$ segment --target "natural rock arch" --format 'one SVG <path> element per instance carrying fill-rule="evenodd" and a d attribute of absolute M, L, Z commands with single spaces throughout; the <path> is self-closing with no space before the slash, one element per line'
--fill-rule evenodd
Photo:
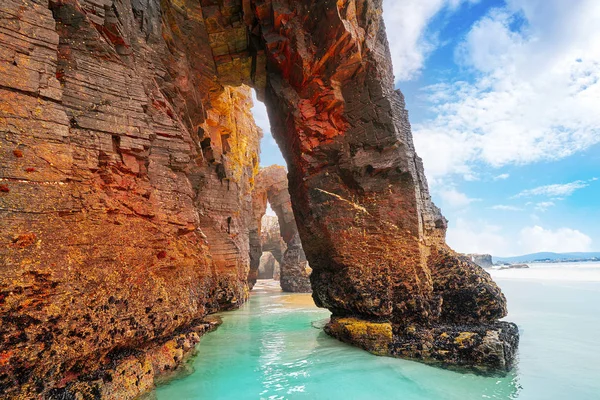
<path fill-rule="evenodd" d="M 290 194 L 304 249 L 313 270 L 311 281 L 316 304 L 331 310 L 334 316 L 326 329 L 332 335 L 376 353 L 414 358 L 427 362 L 471 367 L 485 371 L 506 370 L 512 364 L 517 340 L 516 326 L 496 321 L 506 315 L 506 301 L 500 290 L 484 270 L 452 251 L 445 243 L 446 221 L 430 198 L 421 160 L 416 154 L 402 94 L 395 90 L 391 61 L 381 10 L 381 0 L 309 1 L 302 2 L 242 1 L 245 22 L 251 32 L 248 44 L 252 84 L 264 95 L 274 135 L 288 164 Z M 244 59 L 243 53 L 219 42 L 212 47 L 219 74 L 227 81 L 233 81 L 229 60 Z M 220 24 L 211 24 L 220 39 L 229 22 L 227 10 L 222 8 L 212 14 Z M 470 344 L 452 345 L 465 326 L 470 325 Z M 490 341 L 498 351 L 490 358 L 485 349 Z M 266 79 L 262 80 L 260 67 L 266 58 Z M 467 346 L 468 356 L 460 355 Z"/>
<path fill-rule="evenodd" d="M 312 270 L 311 280 L 314 302 L 333 311 L 330 334 L 374 352 L 488 372 L 506 371 L 512 364 L 518 338 L 515 325 L 497 320 L 506 314 L 506 299 L 485 271 L 453 252 L 444 243 L 446 221 L 431 201 L 420 160 L 415 153 L 402 94 L 395 90 L 380 0 L 162 0 L 3 0 L 0 4 L 2 26 L 0 69 L 0 219 L 4 227 L 0 236 L 0 316 L 0 387 L 10 396 L 36 397 L 49 394 L 68 397 L 75 393 L 94 393 L 104 397 L 131 397 L 152 387 L 152 377 L 181 359 L 180 352 L 197 339 L 194 329 L 209 312 L 238 307 L 248 296 L 249 243 L 248 230 L 252 216 L 251 196 L 258 167 L 260 133 L 252 119 L 250 90 L 241 84 L 253 86 L 267 104 L 273 133 L 288 164 L 289 190 L 300 237 Z M 112 374 L 119 367 L 128 374 Z"/>
<path fill-rule="evenodd" d="M 263 250 L 261 243 L 261 224 L 262 218 L 265 214 L 268 202 L 277 216 L 281 236 L 286 246 L 285 252 L 280 255 L 281 249 L 269 249 L 280 262 L 280 284 L 282 289 L 287 292 L 311 292 L 308 265 L 301 243 L 293 212 L 288 188 L 287 173 L 284 167 L 274 165 L 261 170 L 255 178 L 255 187 L 252 195 L 253 211 L 253 220 L 250 226 L 249 236 L 250 246 L 250 269 L 248 280 L 251 287 L 256 283 L 258 268 Z"/>
<path fill-rule="evenodd" d="M 258 271 L 258 279 L 271 279 L 279 282 L 280 274 L 280 264 L 274 256 L 272 252 L 268 251 L 264 251 L 260 259 L 260 263 Z"/>

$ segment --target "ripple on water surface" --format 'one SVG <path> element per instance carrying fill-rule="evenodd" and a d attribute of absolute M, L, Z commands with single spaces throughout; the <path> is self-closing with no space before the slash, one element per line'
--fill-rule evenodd
<path fill-rule="evenodd" d="M 531 354 L 541 351 L 540 344 L 525 333 L 521 344 L 533 347 L 523 352 L 527 357 L 517 371 L 504 378 L 481 377 L 470 374 L 462 374 L 426 366 L 419 363 L 385 357 L 377 357 L 328 337 L 320 328 L 329 316 L 329 311 L 315 308 L 309 295 L 284 294 L 260 285 L 253 293 L 249 302 L 237 311 L 223 313 L 223 326 L 204 337 L 198 347 L 198 356 L 190 361 L 194 372 L 158 388 L 154 394 L 160 400 L 215 399 L 376 399 L 433 400 L 506 399 L 564 399 L 551 396 L 571 390 L 570 386 L 550 376 L 550 380 L 538 379 L 537 372 L 540 368 Z M 518 293 L 524 293 L 523 288 L 507 280 L 509 304 L 513 297 L 520 303 L 527 301 L 518 297 Z M 587 400 L 590 387 L 572 389 L 569 399 Z M 527 327 L 527 334 L 545 325 L 541 322 Z M 522 331 L 529 320 L 517 321 Z M 517 312 L 526 307 L 516 304 Z M 586 369 L 589 376 L 595 374 Z M 556 365 L 557 375 L 561 368 Z M 516 313 L 517 317 L 527 315 Z"/>

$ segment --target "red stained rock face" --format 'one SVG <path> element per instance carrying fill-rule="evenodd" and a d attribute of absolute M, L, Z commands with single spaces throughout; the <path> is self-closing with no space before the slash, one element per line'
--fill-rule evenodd
<path fill-rule="evenodd" d="M 131 398 L 148 389 L 161 368 L 152 366 L 157 352 L 181 359 L 181 347 L 161 345 L 193 330 L 209 312 L 238 307 L 248 296 L 248 273 L 254 256 L 250 232 L 256 227 L 254 195 L 261 133 L 252 120 L 249 84 L 267 103 L 273 132 L 288 163 L 289 199 L 280 216 L 282 235 L 294 262 L 309 258 L 314 301 L 334 312 L 329 334 L 379 353 L 495 373 L 510 368 L 518 336 L 514 325 L 496 321 L 506 314 L 505 298 L 486 272 L 444 245 L 446 222 L 430 199 L 422 166 L 415 152 L 402 94 L 394 89 L 390 57 L 381 14 L 381 0 L 233 0 L 229 1 L 197 0 L 3 0 L 0 4 L 0 216 L 0 393 L 9 396 L 85 396 L 99 391 L 105 398 Z M 130 378 L 109 381 L 115 370 Z M 486 346 L 498 350 L 488 357 L 481 351 Z"/>
<path fill-rule="evenodd" d="M 364 332 L 360 323 L 335 324 L 336 319 L 350 317 L 349 321 L 385 321 L 391 325 L 392 336 L 379 335 L 389 341 L 375 346 L 380 354 L 387 347 L 387 354 L 418 359 L 425 362 L 471 368 L 488 373 L 507 371 L 513 360 L 518 336 L 515 325 L 495 322 L 506 315 L 506 300 L 499 289 L 484 270 L 452 251 L 445 243 L 446 221 L 430 198 L 421 160 L 416 154 L 402 94 L 395 90 L 388 45 L 381 13 L 381 0 L 346 1 L 252 2 L 256 17 L 250 24 L 250 32 L 261 39 L 255 53 L 266 52 L 267 74 L 264 95 L 273 131 L 289 167 L 289 189 L 303 247 L 313 271 L 311 278 L 313 297 L 318 305 L 330 309 L 335 317 L 328 333 L 358 345 L 362 342 L 355 333 L 349 336 L 343 332 Z M 443 357 L 448 348 L 436 348 L 438 342 L 426 343 L 422 337 L 443 331 L 456 333 L 470 326 L 475 331 L 489 328 L 494 346 L 501 349 L 502 357 L 477 357 L 485 341 L 470 341 L 470 352 L 459 351 L 466 356 Z M 412 340 L 433 349 L 435 353 L 404 352 L 397 350 Z M 422 335 L 412 338 L 412 327 Z"/>

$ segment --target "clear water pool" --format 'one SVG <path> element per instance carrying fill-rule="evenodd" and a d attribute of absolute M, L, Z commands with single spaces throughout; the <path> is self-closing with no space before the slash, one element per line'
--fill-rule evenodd
<path fill-rule="evenodd" d="M 517 271 L 493 273 L 508 298 L 510 314 L 508 319 L 517 323 L 521 331 L 519 363 L 515 371 L 505 378 L 490 378 L 452 372 L 409 361 L 375 356 L 330 338 L 319 328 L 329 316 L 329 311 L 315 308 L 309 295 L 283 294 L 264 286 L 254 291 L 250 301 L 239 310 L 222 314 L 224 323 L 218 330 L 203 337 L 198 349 L 198 355 L 189 363 L 194 372 L 158 388 L 154 394 L 159 400 L 228 399 L 393 399 L 413 400 L 530 399 L 548 400 L 553 399 L 577 400 L 600 399 L 600 281 L 545 279 L 543 268 L 538 277 L 530 270 L 520 278 Z M 600 275 L 600 265 L 591 271 Z"/>

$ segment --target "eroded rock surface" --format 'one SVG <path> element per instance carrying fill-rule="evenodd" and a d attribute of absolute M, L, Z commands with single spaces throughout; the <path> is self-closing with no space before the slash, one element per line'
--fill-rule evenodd
<path fill-rule="evenodd" d="M 279 271 L 280 265 L 271 252 L 264 252 L 260 259 L 260 262 L 258 270 L 258 279 L 269 279 L 279 280 Z M 277 274 L 277 279 L 275 277 Z"/>
<path fill-rule="evenodd" d="M 402 94 L 395 89 L 390 57 L 381 10 L 381 0 L 357 1 L 311 1 L 278 3 L 274 13 L 257 14 L 267 54 L 267 84 L 265 96 L 273 133 L 289 165 L 289 187 L 302 244 L 313 271 L 311 279 L 315 303 L 331 310 L 335 319 L 349 317 L 366 323 L 387 321 L 392 327 L 393 337 L 376 348 L 388 348 L 388 354 L 415 358 L 427 362 L 469 367 L 484 362 L 486 370 L 503 372 L 510 366 L 514 356 L 517 331 L 513 324 L 497 321 L 506 315 L 506 299 L 488 274 L 475 264 L 452 251 L 445 243 L 446 221 L 430 198 L 421 160 L 416 154 Z M 440 360 L 425 352 L 417 354 L 399 352 L 397 348 L 416 341 L 418 347 L 441 346 L 441 341 L 426 342 L 408 335 L 409 326 L 433 336 L 441 326 L 490 331 L 502 357 L 474 358 L 466 351 L 458 352 L 459 356 Z M 484 351 L 482 341 L 473 341 L 470 349 Z M 328 329 L 334 335 L 340 337 L 336 329 Z M 361 344 L 354 335 L 351 342 Z"/>
<path fill-rule="evenodd" d="M 236 307 L 247 298 L 248 251 L 247 226 L 251 205 L 252 178 L 258 170 L 259 131 L 250 114 L 251 99 L 248 87 L 227 88 L 218 83 L 210 47 L 202 18 L 187 18 L 175 9 L 161 9 L 159 2 L 96 0 L 65 1 L 3 0 L 0 4 L 0 183 L 5 190 L 0 191 L 0 397 L 48 395 L 77 381 L 104 379 L 102 369 L 109 368 L 114 354 L 142 352 L 198 323 L 209 312 Z M 127 380 L 103 395 L 108 398 L 129 398 L 142 389 Z"/>
<path fill-rule="evenodd" d="M 259 132 L 250 115 L 251 98 L 246 84 L 254 87 L 267 104 L 273 132 L 288 163 L 291 206 L 280 220 L 296 219 L 297 232 L 281 226 L 293 262 L 301 262 L 300 243 L 313 270 L 311 280 L 315 302 L 333 312 L 330 334 L 378 353 L 491 372 L 505 372 L 511 365 L 519 336 L 514 325 L 497 321 L 506 314 L 506 299 L 485 271 L 445 246 L 446 221 L 431 201 L 420 159 L 415 153 L 403 96 L 395 89 L 380 0 L 3 0 L 0 5 L 0 319 L 0 394 L 9 397 L 47 397 L 65 390 L 80 397 L 132 398 L 152 385 L 133 372 L 145 370 L 147 353 L 199 324 L 209 312 L 236 307 L 248 297 L 248 274 L 254 248 L 248 234 L 254 219 L 252 196 L 258 165 Z M 128 366 L 109 362 L 116 353 L 140 355 Z M 114 380 L 111 373 L 118 370 L 133 379 Z M 282 266 L 282 287 L 287 280 Z"/>
<path fill-rule="evenodd" d="M 260 170 L 255 179 L 256 184 L 253 193 L 253 209 L 254 217 L 249 233 L 251 253 L 249 280 L 251 285 L 255 284 L 261 255 L 265 251 L 271 252 L 280 264 L 280 280 L 281 288 L 287 292 L 311 292 L 309 277 L 311 271 L 302 247 L 293 211 L 288 188 L 287 173 L 284 167 L 274 165 Z M 276 215 L 277 224 L 269 223 L 270 219 L 266 219 L 267 226 L 263 229 L 263 222 L 268 201 Z"/>

